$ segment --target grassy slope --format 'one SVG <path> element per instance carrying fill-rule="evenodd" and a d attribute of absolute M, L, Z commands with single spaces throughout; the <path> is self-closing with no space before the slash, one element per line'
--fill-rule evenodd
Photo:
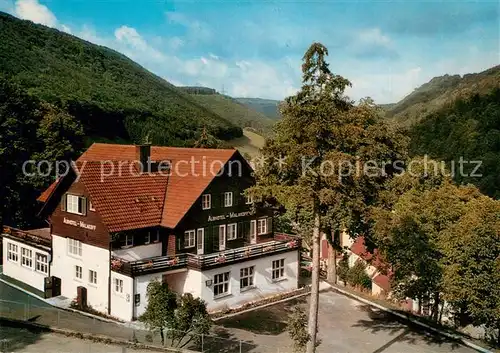
<path fill-rule="evenodd" d="M 388 107 L 387 112 L 387 116 L 397 122 L 404 126 L 409 126 L 415 123 L 424 116 L 451 104 L 459 98 L 467 98 L 476 93 L 481 95 L 489 93 L 492 89 L 500 85 L 500 65 L 476 74 L 468 74 L 461 77 L 457 75 L 452 76 L 448 75 L 433 78 L 432 80 L 418 88 L 399 102 Z"/>
<path fill-rule="evenodd" d="M 230 97 L 218 94 L 190 94 L 191 98 L 201 105 L 213 111 L 225 119 L 240 127 L 250 127 L 258 131 L 263 132 L 269 131 L 274 121 L 265 115 L 259 112 L 254 110 Z"/>
<path fill-rule="evenodd" d="M 265 138 L 257 133 L 253 132 L 248 129 L 243 129 L 243 136 L 230 141 L 229 142 L 232 146 L 236 148 L 239 152 L 243 154 L 247 153 L 252 157 L 258 156 L 260 152 L 259 150 L 263 147 L 265 142 Z"/>
<path fill-rule="evenodd" d="M 24 21 L 0 12 L 0 74 L 4 75 L 41 99 L 63 105 L 67 102 L 76 102 L 80 110 L 82 106 L 91 107 L 92 114 L 82 111 L 81 116 L 98 115 L 100 120 L 116 119 L 118 123 L 124 125 L 127 118 L 138 120 L 140 125 L 145 119 L 150 119 L 148 129 L 156 123 L 163 134 L 172 136 L 172 140 L 192 138 L 198 134 L 202 127 L 206 126 L 220 136 L 237 136 L 242 132 L 236 126 L 204 106 L 197 103 L 192 97 L 165 80 L 153 74 L 123 55 L 111 49 L 93 44 L 54 29 Z M 109 130 L 109 126 L 100 125 L 92 128 L 92 133 Z"/>

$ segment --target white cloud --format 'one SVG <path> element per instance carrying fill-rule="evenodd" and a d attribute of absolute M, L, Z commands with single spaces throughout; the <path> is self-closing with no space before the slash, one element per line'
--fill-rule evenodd
<path fill-rule="evenodd" d="M 72 34 L 72 31 L 70 27 L 65 25 L 61 25 L 61 30 L 69 34 Z"/>
<path fill-rule="evenodd" d="M 391 39 L 387 36 L 382 33 L 380 29 L 381 28 L 370 28 L 372 29 L 367 29 L 360 32 L 359 31 L 358 38 L 359 40 L 364 43 L 368 43 L 382 46 L 389 47 L 391 44 Z"/>
<path fill-rule="evenodd" d="M 51 12 L 47 6 L 41 4 L 36 0 L 17 0 L 15 7 L 15 13 L 19 18 L 28 20 L 51 27 L 57 27 L 57 19 L 55 15 Z"/>
<path fill-rule="evenodd" d="M 123 25 L 116 29 L 114 33 L 115 39 L 120 44 L 117 49 L 120 50 L 120 49 L 125 50 L 127 54 L 133 57 L 141 56 L 146 56 L 155 60 L 156 61 L 163 60 L 164 56 L 161 52 L 157 50 L 148 44 L 145 39 L 141 36 L 135 28 Z M 123 45 L 123 48 L 120 46 Z"/>
<path fill-rule="evenodd" d="M 187 29 L 186 41 L 195 43 L 199 41 L 205 41 L 209 40 L 212 36 L 212 32 L 210 28 L 206 23 L 190 18 L 183 14 L 178 12 L 169 12 L 164 13 L 170 23 L 179 25 Z"/>

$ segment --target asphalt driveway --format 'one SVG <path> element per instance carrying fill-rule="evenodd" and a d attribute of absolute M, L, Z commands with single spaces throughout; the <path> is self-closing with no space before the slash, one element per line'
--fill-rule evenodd
<path fill-rule="evenodd" d="M 357 353 L 421 353 L 442 352 L 471 353 L 476 351 L 449 340 L 439 335 L 435 335 L 419 329 L 410 327 L 396 320 L 392 316 L 335 292 L 329 291 L 320 294 L 319 320 L 319 336 L 321 343 L 318 349 L 318 353 L 344 353 L 348 352 Z M 307 306 L 307 299 L 277 305 L 234 317 L 219 323 L 221 327 L 221 334 L 225 334 L 229 337 L 242 339 L 247 341 L 247 352 L 274 353 L 280 353 L 291 352 L 290 346 L 291 342 L 285 329 L 287 313 L 294 305 Z"/>

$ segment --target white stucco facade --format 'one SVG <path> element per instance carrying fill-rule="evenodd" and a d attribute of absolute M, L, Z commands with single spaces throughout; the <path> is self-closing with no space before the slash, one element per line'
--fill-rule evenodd
<path fill-rule="evenodd" d="M 50 270 L 50 255 L 48 251 L 33 247 L 21 242 L 16 241 L 9 238 L 3 238 L 3 252 L 4 256 L 3 269 L 3 273 L 8 276 L 23 282 L 40 291 L 44 291 L 44 279 L 49 276 Z M 39 264 L 37 269 L 37 254 L 43 255 L 43 259 L 46 260 L 46 265 Z M 23 264 L 23 249 L 25 249 L 24 254 L 25 260 Z M 9 258 L 9 251 L 12 254 Z M 14 255 L 14 249 L 16 254 L 17 256 Z M 28 262 L 28 255 L 30 260 Z M 38 259 L 41 260 L 40 256 Z"/>
<path fill-rule="evenodd" d="M 293 290 L 298 288 L 299 264 L 299 251 L 293 251 L 264 257 L 217 268 L 202 272 L 201 281 L 201 298 L 207 302 L 207 309 L 210 311 L 216 311 L 228 308 L 236 308 L 246 303 L 274 295 L 279 293 Z M 229 272 L 229 292 L 227 295 L 218 297 L 214 296 L 214 275 Z M 254 287 L 242 290 L 240 288 L 240 269 L 254 266 Z M 284 259 L 284 276 L 277 280 L 272 280 L 272 261 Z M 211 286 L 206 285 L 206 280 L 213 281 Z"/>
<path fill-rule="evenodd" d="M 111 307 L 110 314 L 114 317 L 126 321 L 130 321 L 133 319 L 134 307 L 134 279 L 119 273 L 112 271 L 111 274 L 111 294 L 110 292 Z"/>
<path fill-rule="evenodd" d="M 77 286 L 84 286 L 87 290 L 87 304 L 93 308 L 102 312 L 107 313 L 108 309 L 108 295 L 110 264 L 109 260 L 110 255 L 108 250 L 87 244 L 81 242 L 81 255 L 70 254 L 68 246 L 68 238 L 52 234 L 52 245 L 53 257 L 51 269 L 51 275 L 61 278 L 61 295 L 72 299 L 77 297 Z M 90 271 L 96 272 L 96 283 L 92 283 L 90 276 Z M 78 279 L 76 265 L 81 269 L 81 278 Z"/>

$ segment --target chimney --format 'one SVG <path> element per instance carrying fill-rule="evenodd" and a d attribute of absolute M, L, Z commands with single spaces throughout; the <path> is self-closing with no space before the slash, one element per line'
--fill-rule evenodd
<path fill-rule="evenodd" d="M 147 172 L 150 168 L 149 159 L 150 161 L 151 151 L 151 145 L 149 144 L 143 144 L 139 145 L 136 145 L 135 157 L 136 161 L 136 162 L 140 162 L 139 165 L 139 170 L 142 172 Z"/>

